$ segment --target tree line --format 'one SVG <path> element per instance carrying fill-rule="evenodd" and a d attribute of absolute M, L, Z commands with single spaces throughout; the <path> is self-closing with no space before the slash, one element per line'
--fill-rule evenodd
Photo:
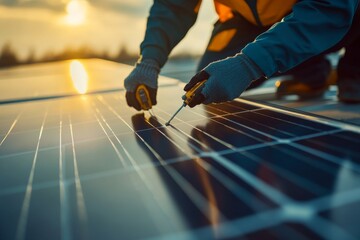
<path fill-rule="evenodd" d="M 27 64 L 40 63 L 57 61 L 73 59 L 77 59 L 98 58 L 117 62 L 130 64 L 134 64 L 138 58 L 138 54 L 128 52 L 127 47 L 121 46 L 117 54 L 111 55 L 106 51 L 100 52 L 96 52 L 90 48 L 85 46 L 78 48 L 67 48 L 60 52 L 48 52 L 39 58 L 35 57 L 35 50 L 30 50 L 28 55 L 26 59 L 21 60 L 15 50 L 10 43 L 5 43 L 2 48 L 0 52 L 0 68 L 4 68 L 9 67 Z M 176 55 L 172 56 L 172 59 L 183 59 L 194 58 L 197 56 L 190 54 L 186 54 Z"/>

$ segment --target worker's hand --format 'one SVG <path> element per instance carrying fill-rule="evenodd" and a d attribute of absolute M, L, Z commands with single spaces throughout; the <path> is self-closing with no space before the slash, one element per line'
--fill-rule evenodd
<path fill-rule="evenodd" d="M 141 59 L 136 63 L 135 67 L 129 75 L 125 78 L 124 84 L 126 91 L 126 95 L 127 105 L 131 106 L 140 111 L 141 107 L 139 103 L 136 98 L 135 92 L 138 85 L 145 84 L 149 92 L 150 97 L 152 105 L 156 105 L 157 101 L 156 100 L 157 89 L 158 83 L 158 75 L 160 71 L 159 64 L 155 60 L 149 59 Z"/>
<path fill-rule="evenodd" d="M 232 100 L 240 95 L 248 86 L 253 80 L 257 80 L 264 75 L 257 65 L 244 54 L 240 53 L 232 57 L 227 58 L 223 60 L 217 61 L 210 64 L 194 76 L 184 88 L 185 91 L 189 91 L 196 83 L 205 79 L 208 79 L 203 88 L 201 94 L 195 95 L 193 99 L 189 104 L 190 108 L 202 103 L 207 104 L 214 103 L 218 103 Z"/>

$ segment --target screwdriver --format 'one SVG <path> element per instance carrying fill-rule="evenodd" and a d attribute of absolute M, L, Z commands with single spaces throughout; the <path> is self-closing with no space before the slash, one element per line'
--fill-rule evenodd
<path fill-rule="evenodd" d="M 136 98 L 139 103 L 142 110 L 148 110 L 150 113 L 151 114 L 150 110 L 152 107 L 152 103 L 149 92 L 147 88 L 144 84 L 141 84 L 137 86 L 136 91 Z"/>
<path fill-rule="evenodd" d="M 206 79 L 205 79 L 201 81 L 196 83 L 195 86 L 185 93 L 186 94 L 182 96 L 182 99 L 184 99 L 184 101 L 180 108 L 178 109 L 170 119 L 169 121 L 164 124 L 167 126 L 169 126 L 172 120 L 180 111 L 184 107 L 188 105 L 192 100 L 195 95 L 201 92 L 203 84 L 208 80 Z"/>

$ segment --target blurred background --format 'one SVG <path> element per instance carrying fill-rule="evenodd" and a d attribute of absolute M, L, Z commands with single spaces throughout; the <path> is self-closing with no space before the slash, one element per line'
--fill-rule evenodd
<path fill-rule="evenodd" d="M 98 58 L 130 64 L 134 64 L 139 54 L 139 46 L 144 36 L 148 13 L 153 1 L 149 0 L 63 0 L 59 1 L 47 0 L 0 0 L 0 67 L 5 68 L 20 65 L 80 58 Z M 197 22 L 185 38 L 174 50 L 170 56 L 170 60 L 163 70 L 163 74 L 174 77 L 183 78 L 181 74 L 185 69 L 189 72 L 195 71 L 197 60 L 204 50 L 211 33 L 212 25 L 216 20 L 216 15 L 211 1 L 203 1 Z"/>

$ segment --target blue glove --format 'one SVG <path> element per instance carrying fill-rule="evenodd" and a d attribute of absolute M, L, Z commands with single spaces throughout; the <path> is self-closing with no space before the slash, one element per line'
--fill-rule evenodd
<path fill-rule="evenodd" d="M 124 85 L 126 90 L 126 95 L 127 105 L 131 106 L 140 111 L 141 107 L 135 96 L 135 91 L 138 85 L 145 84 L 149 92 L 150 98 L 153 105 L 157 104 L 156 98 L 158 83 L 158 76 L 160 71 L 160 67 L 158 63 L 154 60 L 150 59 L 141 59 L 136 63 L 135 67 L 130 74 L 126 77 L 124 81 Z"/>
<path fill-rule="evenodd" d="M 217 61 L 210 64 L 194 76 L 184 88 L 185 91 L 189 91 L 196 83 L 205 79 L 208 79 L 201 90 L 201 94 L 195 95 L 193 99 L 189 104 L 190 108 L 202 103 L 207 104 L 214 103 L 218 103 L 232 100 L 240 95 L 250 84 L 253 80 L 257 80 L 264 75 L 259 67 L 254 63 L 244 54 L 240 53 L 233 57 L 229 57 L 223 60 Z"/>

